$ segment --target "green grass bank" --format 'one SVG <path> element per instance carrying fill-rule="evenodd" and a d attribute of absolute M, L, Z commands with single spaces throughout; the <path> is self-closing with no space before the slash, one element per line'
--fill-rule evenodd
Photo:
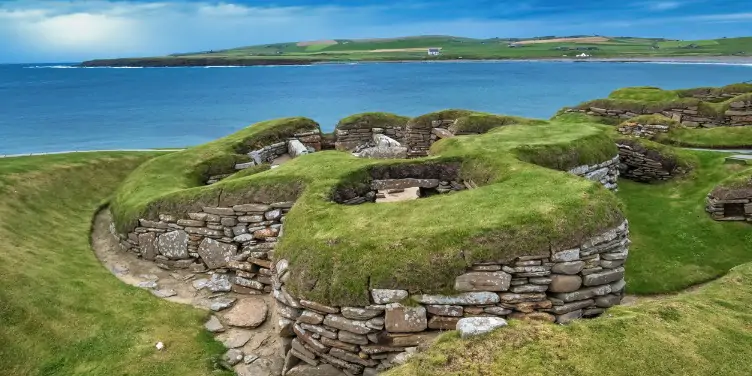
<path fill-rule="evenodd" d="M 0 375 L 145 375 L 222 375 L 212 371 L 212 357 L 221 354 L 223 349 L 202 326 L 206 312 L 154 298 L 149 292 L 122 283 L 98 262 L 89 244 L 90 223 L 99 206 L 106 201 L 128 173 L 158 153 L 80 153 L 59 155 L 0 159 L 0 240 L 0 342 Z M 157 351 L 154 346 L 159 340 L 165 343 L 166 351 Z"/>

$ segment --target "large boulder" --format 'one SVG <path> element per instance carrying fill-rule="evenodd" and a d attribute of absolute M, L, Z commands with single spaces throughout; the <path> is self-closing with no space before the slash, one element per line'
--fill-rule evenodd
<path fill-rule="evenodd" d="M 288 141 L 287 145 L 288 149 L 288 153 L 293 159 L 302 155 L 309 154 L 309 151 L 307 147 L 297 139 L 293 139 Z"/>
<path fill-rule="evenodd" d="M 407 158 L 407 148 L 402 146 L 390 147 L 378 146 L 364 149 L 355 155 L 361 158 L 382 159 L 403 159 Z"/>
<path fill-rule="evenodd" d="M 159 235 L 157 242 L 157 246 L 161 254 L 170 259 L 185 259 L 189 257 L 188 250 L 188 234 L 182 230 L 178 230 L 169 232 Z"/>
<path fill-rule="evenodd" d="M 378 147 L 386 147 L 384 148 L 398 147 L 402 146 L 399 142 L 385 135 L 381 134 L 374 134 L 373 137 L 374 144 Z"/>
<path fill-rule="evenodd" d="M 494 317 L 468 317 L 460 320 L 457 324 L 456 328 L 460 333 L 461 339 L 488 333 L 496 329 L 508 325 L 505 319 Z"/>
<path fill-rule="evenodd" d="M 228 262 L 232 261 L 237 252 L 237 245 L 233 244 L 223 243 L 206 237 L 199 245 L 198 252 L 202 259 L 209 269 L 215 269 L 227 266 Z"/>

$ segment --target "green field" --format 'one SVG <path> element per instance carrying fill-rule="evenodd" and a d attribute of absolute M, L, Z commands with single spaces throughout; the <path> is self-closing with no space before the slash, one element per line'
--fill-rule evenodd
<path fill-rule="evenodd" d="M 251 64 L 255 59 L 269 64 L 274 60 L 297 61 L 301 62 L 312 61 L 351 62 L 365 61 L 421 60 L 534 59 L 569 58 L 585 53 L 595 58 L 683 57 L 752 56 L 752 37 L 728 38 L 712 40 L 680 41 L 655 38 L 603 37 L 585 36 L 553 39 L 554 37 L 526 39 L 478 39 L 448 36 L 417 36 L 387 39 L 336 40 L 278 43 L 243 47 L 223 50 L 186 53 L 148 59 L 160 59 L 166 63 L 178 59 L 230 59 L 235 64 Z M 428 56 L 427 48 L 441 48 L 440 56 Z M 140 59 L 125 59 L 136 64 Z M 530 43 L 530 40 L 543 43 Z"/>
<path fill-rule="evenodd" d="M 336 40 L 336 44 L 325 43 L 301 46 L 297 42 L 262 45 L 237 48 L 209 53 L 223 56 L 244 57 L 258 56 L 299 57 L 364 60 L 362 59 L 377 59 L 427 58 L 427 48 L 441 48 L 439 59 L 533 58 L 573 56 L 584 52 L 595 57 L 664 56 L 720 56 L 737 54 L 743 52 L 752 55 L 752 38 L 740 38 L 694 41 L 673 41 L 657 39 L 633 38 L 607 38 L 602 42 L 592 42 L 587 39 L 528 44 L 523 41 L 504 39 L 477 39 L 446 36 L 427 36 L 376 40 Z M 420 51 L 396 51 L 374 52 L 381 50 L 397 50 L 400 49 L 420 49 Z M 180 55 L 183 56 L 198 56 L 195 54 Z"/>
<path fill-rule="evenodd" d="M 223 349 L 202 326 L 207 314 L 202 311 L 155 298 L 148 292 L 122 283 L 99 263 L 89 245 L 90 225 L 94 214 L 131 170 L 158 153 L 76 153 L 71 154 L 0 159 L 0 295 L 0 375 L 107 375 L 227 375 L 221 372 L 213 373 L 212 358 L 222 353 Z M 166 351 L 157 351 L 154 346 L 159 340 L 165 343 Z"/>

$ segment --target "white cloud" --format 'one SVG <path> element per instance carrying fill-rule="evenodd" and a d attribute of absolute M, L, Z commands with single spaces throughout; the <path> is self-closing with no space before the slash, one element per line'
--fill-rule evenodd
<path fill-rule="evenodd" d="M 408 11 L 428 7 L 428 3 L 407 2 L 364 6 L 248 6 L 230 1 L 178 2 L 163 0 L 145 2 L 102 0 L 28 0 L 0 1 L 0 61 L 25 58 L 29 61 L 78 61 L 93 58 L 158 55 L 170 53 L 220 49 L 256 44 L 303 40 L 386 37 L 425 34 L 448 34 L 476 37 L 519 37 L 540 35 L 601 34 L 617 33 L 634 34 L 630 27 L 637 25 L 662 25 L 663 30 L 672 27 L 678 30 L 685 23 L 739 23 L 752 19 L 752 13 L 713 14 L 700 16 L 642 17 L 611 18 L 606 22 L 594 21 L 592 14 L 562 16 L 557 13 L 524 20 L 512 20 L 513 14 L 500 13 L 508 19 L 491 19 L 480 16 L 450 19 L 432 17 L 430 12 L 422 19 L 406 19 L 398 16 Z M 650 2 L 655 10 L 666 10 L 679 5 L 673 1 Z"/>

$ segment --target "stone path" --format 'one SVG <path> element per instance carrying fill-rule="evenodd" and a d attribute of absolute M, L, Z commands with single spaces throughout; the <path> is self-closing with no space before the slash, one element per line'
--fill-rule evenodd
<path fill-rule="evenodd" d="M 243 295 L 231 292 L 212 292 L 212 276 L 205 273 L 195 274 L 185 270 L 162 270 L 154 263 L 138 258 L 133 254 L 121 251 L 116 238 L 111 234 L 109 227 L 112 222 L 110 212 L 105 210 L 96 215 L 92 233 L 92 246 L 96 255 L 103 265 L 122 281 L 133 286 L 149 290 L 156 297 L 214 312 L 206 323 L 205 328 L 215 334 L 217 340 L 223 343 L 228 350 L 223 359 L 228 367 L 232 367 L 239 376 L 277 376 L 282 374 L 285 359 L 281 358 L 283 341 L 278 335 L 277 319 L 272 295 Z M 326 375 L 338 376 L 342 373 L 331 373 Z M 160 339 L 169 344 L 169 339 Z"/>

